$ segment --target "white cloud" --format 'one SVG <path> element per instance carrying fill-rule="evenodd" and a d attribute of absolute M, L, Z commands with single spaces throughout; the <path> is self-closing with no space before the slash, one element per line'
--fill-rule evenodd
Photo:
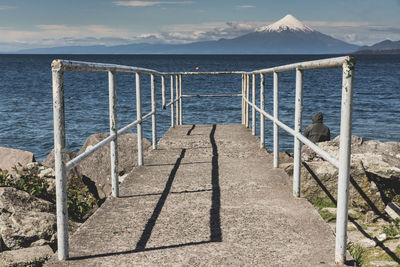
<path fill-rule="evenodd" d="M 236 6 L 236 8 L 243 9 L 251 8 L 255 8 L 255 6 L 251 5 L 240 5 Z"/>
<path fill-rule="evenodd" d="M 16 7 L 10 6 L 0 6 L 0 10 L 6 10 L 15 8 Z"/>
<path fill-rule="evenodd" d="M 190 1 L 177 1 L 173 2 L 165 1 L 115 1 L 114 4 L 120 6 L 139 7 L 144 7 L 160 5 L 174 5 L 187 4 L 191 4 L 194 2 Z"/>
<path fill-rule="evenodd" d="M 12 51 L 17 49 L 43 47 L 78 45 L 104 45 L 109 46 L 143 42 L 148 43 L 165 43 L 174 44 L 213 40 L 224 38 L 228 39 L 240 36 L 253 31 L 258 27 L 270 24 L 273 21 L 261 21 L 237 22 L 210 22 L 195 24 L 182 24 L 166 25 L 160 26 L 160 31 L 154 32 L 142 33 L 133 28 L 111 27 L 104 25 L 86 25 L 74 26 L 63 24 L 53 24 L 37 25 L 35 29 L 30 31 L 13 29 L 8 27 L 0 27 L 0 34 L 1 38 L 0 51 Z M 370 45 L 386 39 L 395 40 L 400 40 L 400 26 L 371 25 L 366 22 L 338 22 L 308 21 L 306 24 L 321 32 L 351 43 L 361 45 Z"/>
<path fill-rule="evenodd" d="M 319 27 L 353 27 L 357 28 L 358 27 L 363 27 L 368 26 L 371 24 L 369 22 L 365 22 L 361 21 L 362 22 L 344 21 L 304 21 L 305 24 L 310 26 Z"/>

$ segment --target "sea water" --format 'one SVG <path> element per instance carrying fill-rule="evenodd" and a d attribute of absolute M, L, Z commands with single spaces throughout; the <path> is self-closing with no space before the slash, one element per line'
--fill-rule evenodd
<path fill-rule="evenodd" d="M 64 59 L 94 62 L 110 63 L 148 68 L 164 72 L 173 71 L 197 71 L 228 71 L 235 70 L 248 71 L 298 62 L 334 57 L 338 55 L 0 55 L 0 146 L 15 148 L 32 151 L 37 160 L 43 160 L 53 148 L 53 120 L 51 74 L 51 63 L 53 59 Z M 354 97 L 352 133 L 365 139 L 400 142 L 400 55 L 357 55 L 354 83 Z M 67 150 L 77 151 L 91 133 L 109 132 L 108 111 L 108 74 L 104 72 L 65 72 L 65 103 Z M 304 70 L 303 123 L 303 130 L 311 121 L 312 114 L 319 111 L 324 113 L 324 122 L 331 130 L 331 137 L 339 136 L 342 74 L 340 69 Z M 241 123 L 241 98 L 184 98 L 183 103 L 183 124 L 224 124 Z M 195 76 L 183 76 L 183 94 L 241 94 L 241 75 L 197 75 Z M 122 127 L 136 119 L 135 102 L 135 74 L 117 73 L 118 127 Z M 294 124 L 295 84 L 295 71 L 279 74 L 279 104 L 280 120 L 292 128 Z M 157 104 L 157 122 L 158 138 L 161 138 L 170 125 L 170 110 L 161 110 L 161 89 L 160 78 L 156 76 Z M 142 75 L 143 107 L 143 114 L 150 112 L 150 82 L 149 75 Z M 272 75 L 268 73 L 265 77 L 266 84 L 265 105 L 268 113 L 273 114 Z M 280 128 L 280 151 L 293 151 L 293 137 Z M 272 123 L 266 119 L 265 128 L 267 149 L 272 149 Z M 144 122 L 144 136 L 151 140 L 151 120 Z M 170 78 L 166 77 L 167 102 L 170 100 Z M 257 134 L 259 129 L 259 115 L 257 114 Z M 255 79 L 259 88 L 259 74 Z M 259 103 L 259 91 L 257 90 L 257 103 Z"/>

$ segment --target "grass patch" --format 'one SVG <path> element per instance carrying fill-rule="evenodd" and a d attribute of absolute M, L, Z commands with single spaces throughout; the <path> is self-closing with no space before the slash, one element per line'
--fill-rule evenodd
<path fill-rule="evenodd" d="M 336 208 L 336 204 L 330 201 L 325 200 L 321 198 L 317 198 L 313 200 L 309 200 L 316 208 L 320 209 L 328 207 L 331 208 Z"/>
<path fill-rule="evenodd" d="M 319 212 L 319 213 L 322 218 L 327 222 L 336 222 L 336 214 L 332 214 L 332 213 L 326 210 L 321 209 L 317 211 Z"/>
<path fill-rule="evenodd" d="M 398 219 L 397 219 L 393 221 L 388 225 L 384 226 L 383 231 L 389 238 L 391 238 L 395 237 L 395 236 L 400 234 L 400 220 Z"/>
<path fill-rule="evenodd" d="M 357 265 L 358 266 L 362 266 L 363 262 L 363 258 L 365 254 L 366 250 L 363 248 L 358 244 L 354 244 L 353 242 L 349 242 L 347 246 L 348 250 L 350 254 L 353 258 Z"/>
<path fill-rule="evenodd" d="M 375 266 L 370 264 L 368 264 L 372 261 L 387 261 L 394 262 L 393 258 L 380 248 L 366 248 L 368 249 L 364 249 L 364 253 L 362 257 L 362 266 Z"/>
<path fill-rule="evenodd" d="M 356 227 L 352 226 L 348 226 L 347 231 L 358 231 L 358 229 Z"/>

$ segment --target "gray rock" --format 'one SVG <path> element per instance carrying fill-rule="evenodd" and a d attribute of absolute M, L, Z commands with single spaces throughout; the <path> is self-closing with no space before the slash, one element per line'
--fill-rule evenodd
<path fill-rule="evenodd" d="M 369 265 L 374 266 L 398 266 L 398 263 L 394 261 L 371 261 L 370 260 Z"/>
<path fill-rule="evenodd" d="M 0 169 L 7 170 L 11 173 L 16 173 L 13 171 L 13 167 L 21 165 L 24 166 L 27 164 L 35 161 L 34 154 L 31 152 L 17 149 L 2 147 L 0 147 Z"/>
<path fill-rule="evenodd" d="M 362 239 L 358 241 L 358 244 L 363 248 L 372 248 L 376 246 L 377 245 L 375 240 L 367 238 L 363 239 Z"/>
<path fill-rule="evenodd" d="M 50 246 L 39 246 L 37 247 L 25 248 L 12 251 L 7 251 L 0 253 L 0 266 L 40 266 L 48 259 L 54 254 Z"/>
<path fill-rule="evenodd" d="M 368 211 L 367 213 L 366 211 L 365 218 L 364 222 L 367 223 L 372 223 L 377 217 L 373 211 Z"/>
<path fill-rule="evenodd" d="M 352 141 L 351 172 L 349 203 L 350 207 L 360 208 L 363 212 L 371 210 L 378 214 L 383 213 L 387 202 L 390 201 L 390 197 L 399 193 L 394 190 L 400 187 L 400 143 L 390 142 L 384 143 L 377 141 L 365 141 L 361 138 L 353 136 Z M 337 198 L 337 187 L 338 169 L 324 160 L 314 152 L 308 146 L 303 146 L 302 153 L 302 160 L 304 163 L 301 171 L 302 189 L 302 194 L 308 199 L 313 200 L 317 198 L 321 198 L 330 201 Z M 317 143 L 320 147 L 335 157 L 338 157 L 339 149 L 339 136 L 331 141 Z M 293 176 L 293 167 L 292 158 L 281 153 L 281 157 L 284 163 L 282 166 L 289 175 Z"/>
<path fill-rule="evenodd" d="M 81 162 L 78 168 L 80 173 L 88 178 L 95 183 L 98 193 L 100 198 L 104 198 L 111 194 L 110 158 L 110 146 L 106 145 Z M 126 134 L 118 137 L 118 171 L 120 176 L 131 171 L 137 164 L 137 134 Z M 93 146 L 108 136 L 108 134 L 95 134 L 88 137 L 88 138 L 78 153 L 78 155 L 86 151 L 88 148 Z M 144 157 L 146 157 L 147 149 L 152 145 L 148 140 L 143 138 L 143 145 Z"/>
<path fill-rule="evenodd" d="M 55 167 L 54 148 L 42 163 L 44 167 L 49 169 L 50 168 L 55 171 Z M 67 178 L 68 180 L 72 178 L 72 177 L 76 177 L 81 178 L 81 175 L 77 167 L 75 167 L 67 171 Z M 76 156 L 76 153 L 67 151 L 66 153 L 66 157 L 65 161 L 66 163 L 72 159 Z"/>
<path fill-rule="evenodd" d="M 5 248 L 13 250 L 28 247 L 33 243 L 41 239 L 50 241 L 56 232 L 56 217 L 54 214 L 55 208 L 53 204 L 49 202 L 29 195 L 28 193 L 8 187 L 4 187 L 0 189 L 0 234 Z"/>
<path fill-rule="evenodd" d="M 387 235 L 384 233 L 383 233 L 379 235 L 375 238 L 379 241 L 382 242 L 386 240 L 387 239 Z"/>

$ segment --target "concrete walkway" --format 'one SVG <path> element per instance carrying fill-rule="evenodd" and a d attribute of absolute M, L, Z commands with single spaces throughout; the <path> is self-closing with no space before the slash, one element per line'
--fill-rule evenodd
<path fill-rule="evenodd" d="M 98 211 L 84 223 L 70 239 L 70 260 L 61 263 L 54 257 L 46 265 L 97 266 L 132 266 L 136 265 L 201 266 L 334 266 L 334 236 L 329 227 L 306 200 L 293 198 L 291 191 L 291 183 L 287 175 L 281 170 L 272 168 L 272 157 L 264 149 L 260 149 L 258 138 L 251 135 L 251 131 L 242 125 L 185 125 L 169 130 L 159 142 L 159 149 L 151 152 L 149 157 L 145 158 L 145 166 L 136 168 L 124 181 L 120 186 L 121 198 L 109 198 Z"/>

